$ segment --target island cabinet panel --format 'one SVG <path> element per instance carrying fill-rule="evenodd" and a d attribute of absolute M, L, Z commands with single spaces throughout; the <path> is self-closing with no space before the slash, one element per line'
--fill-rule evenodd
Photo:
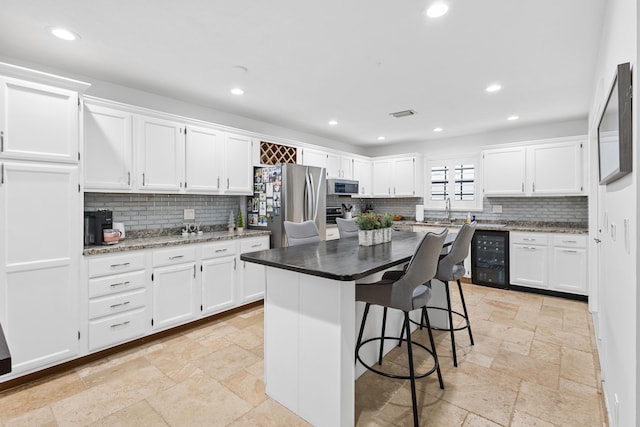
<path fill-rule="evenodd" d="M 84 101 L 84 154 L 83 158 L 84 186 L 86 191 L 130 191 L 133 187 L 133 117 L 132 113 L 122 110 L 107 107 L 97 103 Z"/>
<path fill-rule="evenodd" d="M 0 158 L 74 163 L 78 163 L 78 125 L 79 121 L 78 92 L 23 80 L 0 76 L 0 103 L 3 107 L 0 113 L 0 129 L 1 135 Z"/>

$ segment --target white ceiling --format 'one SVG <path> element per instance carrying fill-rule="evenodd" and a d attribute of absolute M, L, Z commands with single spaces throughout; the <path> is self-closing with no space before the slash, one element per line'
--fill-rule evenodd
<path fill-rule="evenodd" d="M 135 88 L 356 145 L 379 145 L 378 136 L 385 135 L 384 144 L 412 142 L 504 129 L 509 127 L 587 117 L 605 0 L 449 0 L 450 13 L 437 20 L 427 18 L 424 12 L 432 0 L 253 0 L 2 0 L 0 10 L 0 54 L 5 56 Z M 64 42 L 53 37 L 46 31 L 48 26 L 65 26 L 82 36 L 78 42 Z M 408 109 L 418 111 L 416 116 L 396 119 L 388 113 Z M 504 87 L 499 93 L 487 94 L 484 88 L 495 81 Z M 241 98 L 230 94 L 230 89 L 239 84 L 246 92 Z M 237 64 L 248 68 L 247 74 L 231 69 Z M 517 122 L 505 120 L 512 113 L 521 117 Z M 337 119 L 338 126 L 328 126 L 329 119 Z M 433 133 L 435 127 L 445 128 L 442 133 Z"/>

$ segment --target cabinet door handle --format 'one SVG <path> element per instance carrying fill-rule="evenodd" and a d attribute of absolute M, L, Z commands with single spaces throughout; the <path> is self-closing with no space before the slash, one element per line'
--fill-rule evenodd
<path fill-rule="evenodd" d="M 145 186 L 145 174 L 143 171 L 142 176 L 142 185 Z"/>
<path fill-rule="evenodd" d="M 131 173 L 129 170 L 128 174 L 127 185 L 131 185 Z"/>
<path fill-rule="evenodd" d="M 182 258 L 185 256 L 183 255 L 179 255 L 177 256 L 173 256 L 169 257 L 169 260 L 173 260 Z"/>
<path fill-rule="evenodd" d="M 0 185 L 3 184 L 4 184 L 4 163 L 0 164 Z"/>
<path fill-rule="evenodd" d="M 535 183 L 536 182 L 532 183 L 532 192 L 535 192 Z"/>
<path fill-rule="evenodd" d="M 195 279 L 196 275 L 196 266 L 194 263 L 193 270 L 194 274 L 193 276 Z"/>
<path fill-rule="evenodd" d="M 216 248 L 215 253 L 225 252 L 229 249 L 226 248 L 224 249 L 217 249 Z"/>
<path fill-rule="evenodd" d="M 0 131 L 0 153 L 4 151 L 4 131 Z"/>
<path fill-rule="evenodd" d="M 255 244 L 250 247 L 254 248 L 259 247 L 263 245 L 260 244 Z"/>
<path fill-rule="evenodd" d="M 124 327 L 130 324 L 130 321 L 127 321 L 120 323 L 109 326 L 113 329 L 120 327 Z"/>
<path fill-rule="evenodd" d="M 130 304 L 130 301 L 126 301 L 126 302 L 111 305 L 110 308 L 113 309 L 123 306 L 126 306 Z"/>
<path fill-rule="evenodd" d="M 110 268 L 115 269 L 113 268 L 126 267 L 130 265 L 130 263 L 128 262 L 124 262 L 126 263 L 112 264 L 111 263 Z"/>
<path fill-rule="evenodd" d="M 234 258 L 234 270 L 236 270 L 237 266 L 237 260 L 238 259 Z"/>
<path fill-rule="evenodd" d="M 227 189 L 231 188 L 230 187 L 230 181 L 228 177 L 227 179 Z"/>
<path fill-rule="evenodd" d="M 218 175 L 217 182 L 217 187 L 219 190 L 220 186 L 220 178 Z"/>
<path fill-rule="evenodd" d="M 525 193 L 524 192 L 524 182 L 522 182 L 521 187 L 521 192 Z"/>
<path fill-rule="evenodd" d="M 110 285 L 111 288 L 119 287 L 121 286 L 125 286 L 125 287 L 129 285 L 131 283 L 128 281 L 124 281 L 126 282 L 115 283 Z"/>

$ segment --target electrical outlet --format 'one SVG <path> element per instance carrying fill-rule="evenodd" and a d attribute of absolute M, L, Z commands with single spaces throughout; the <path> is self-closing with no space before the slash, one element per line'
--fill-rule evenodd
<path fill-rule="evenodd" d="M 502 213 L 502 205 L 492 205 L 492 212 L 495 213 Z"/>
<path fill-rule="evenodd" d="M 193 209 L 184 209 L 184 220 L 194 220 L 195 218 L 195 210 Z"/>

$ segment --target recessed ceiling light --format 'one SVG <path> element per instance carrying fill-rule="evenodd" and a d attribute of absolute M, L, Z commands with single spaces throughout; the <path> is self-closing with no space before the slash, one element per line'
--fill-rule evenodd
<path fill-rule="evenodd" d="M 442 132 L 443 130 L 443 128 L 439 127 L 437 127 L 432 130 L 435 132 Z"/>
<path fill-rule="evenodd" d="M 236 87 L 236 88 L 231 89 L 231 91 L 230 92 L 235 95 L 242 95 L 244 94 L 244 90 Z"/>
<path fill-rule="evenodd" d="M 52 27 L 48 29 L 53 35 L 63 40 L 70 41 L 74 41 L 79 39 L 80 37 L 79 35 L 71 31 L 64 28 L 58 27 Z"/>
<path fill-rule="evenodd" d="M 330 120 L 328 123 L 329 125 L 334 126 L 338 124 L 339 123 L 335 120 Z"/>
<path fill-rule="evenodd" d="M 380 141 L 385 140 L 385 136 L 380 136 L 376 138 Z"/>
<path fill-rule="evenodd" d="M 520 117 L 516 115 L 512 115 L 508 117 L 507 120 L 512 121 L 520 119 L 518 118 Z"/>
<path fill-rule="evenodd" d="M 448 5 L 446 3 L 442 2 L 437 2 L 435 3 L 434 3 L 428 8 L 426 13 L 428 17 L 433 18 L 437 18 L 442 16 L 447 13 L 448 9 Z"/>
<path fill-rule="evenodd" d="M 501 85 L 497 84 L 491 84 L 485 89 L 487 93 L 488 92 L 496 92 L 502 89 Z"/>

